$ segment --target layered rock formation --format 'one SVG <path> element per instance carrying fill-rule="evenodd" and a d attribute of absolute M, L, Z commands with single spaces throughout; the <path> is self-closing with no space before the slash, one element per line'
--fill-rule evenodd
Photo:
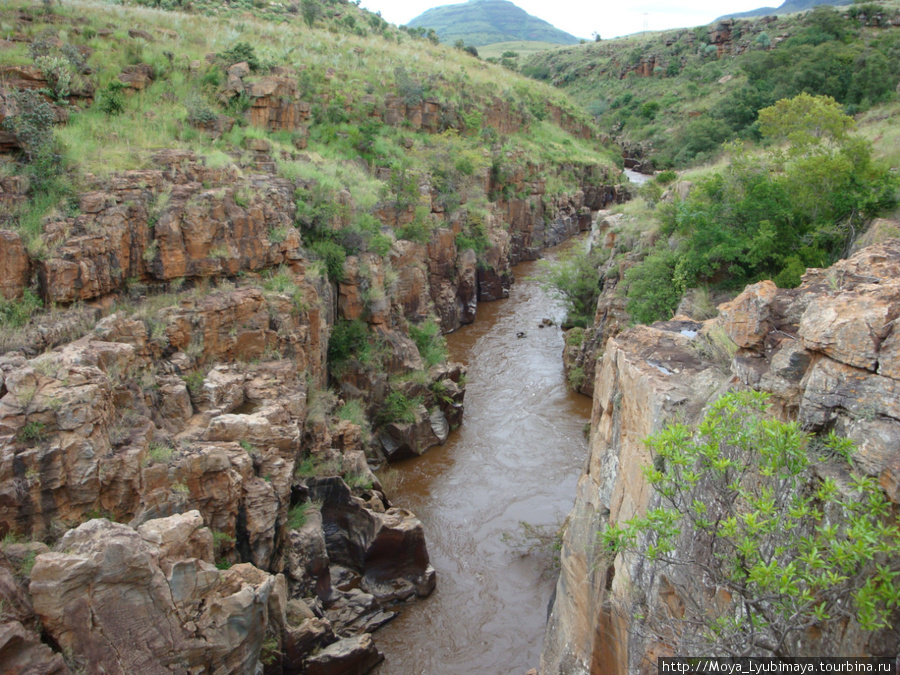
<path fill-rule="evenodd" d="M 367 461 L 401 459 L 443 442 L 462 417 L 465 369 L 452 364 L 427 368 L 408 328 L 435 315 L 443 332 L 474 320 L 476 302 L 505 296 L 512 281 L 511 266 L 590 226 L 591 212 L 624 195 L 598 184 L 602 174 L 584 176 L 589 185 L 569 198 L 545 199 L 542 182 L 526 171 L 511 176 L 509 193 L 530 195 L 497 200 L 485 225 L 491 245 L 482 261 L 456 243 L 466 224 L 464 216 L 433 212 L 446 226 L 432 228 L 428 244 L 394 240 L 388 256 L 364 253 L 347 257 L 341 283 L 330 283 L 304 248 L 295 218 L 294 184 L 267 173 L 244 177 L 234 169 L 211 169 L 189 151 L 160 151 L 154 158 L 157 168 L 114 175 L 80 196 L 80 215 L 56 217 L 45 222 L 45 254 L 31 257 L 16 234 L 4 232 L 3 295 L 16 299 L 31 285 L 49 302 L 89 301 L 93 306 L 47 315 L 16 333 L 6 333 L 0 371 L 0 534 L 27 540 L 59 541 L 52 551 L 33 549 L 23 565 L 11 565 L 10 596 L 22 610 L 4 629 L 0 665 L 14 673 L 25 655 L 46 674 L 98 667 L 114 673 L 211 664 L 222 672 L 252 672 L 260 662 L 268 673 L 367 671 L 380 657 L 368 634 L 394 617 L 390 605 L 430 593 L 435 583 L 420 522 L 410 512 L 393 508 Z M 331 417 L 337 403 L 322 392 L 330 379 L 344 401 L 359 401 L 372 420 L 392 392 L 418 402 L 413 421 L 383 421 L 372 439 L 358 425 Z M 360 322 L 384 355 L 376 365 L 353 359 L 329 373 L 328 336 L 337 322 Z M 147 529 L 190 513 L 192 534 L 166 551 Z M 130 604 L 117 606 L 104 596 L 126 586 Z M 255 626 L 234 634 L 232 624 Z"/>
<path fill-rule="evenodd" d="M 900 502 L 898 468 L 900 441 L 900 411 L 895 404 L 897 386 L 894 323 L 900 310 L 900 239 L 869 247 L 826 270 L 809 270 L 798 289 L 777 289 L 770 281 L 752 285 L 733 301 L 719 307 L 720 317 L 701 324 L 686 318 L 630 329 L 609 340 L 595 378 L 590 461 L 579 481 L 575 507 L 567 522 L 562 554 L 562 567 L 550 615 L 541 666 L 543 674 L 656 672 L 656 657 L 669 652 L 641 630 L 642 619 L 661 607 L 678 605 L 679 574 L 623 552 L 608 560 L 598 544 L 598 532 L 644 512 L 658 500 L 641 471 L 652 459 L 642 440 L 671 421 L 696 422 L 705 406 L 730 388 L 750 387 L 770 394 L 778 416 L 795 420 L 812 433 L 832 429 L 856 442 L 855 468 L 876 478 L 893 504 Z M 844 654 L 895 655 L 900 647 L 900 636 L 894 628 L 866 633 L 854 620 L 832 624 L 803 644 L 806 654 Z M 735 355 L 713 348 L 725 335 L 737 348 Z"/>

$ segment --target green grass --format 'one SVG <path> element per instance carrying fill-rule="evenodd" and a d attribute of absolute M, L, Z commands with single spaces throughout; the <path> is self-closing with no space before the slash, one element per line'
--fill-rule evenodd
<path fill-rule="evenodd" d="M 478 52 L 480 57 L 484 59 L 491 58 L 501 58 L 503 53 L 511 51 L 518 53 L 520 59 L 542 52 L 560 48 L 560 44 L 556 43 L 537 41 L 508 41 L 504 42 L 488 44 L 477 47 Z"/>
<path fill-rule="evenodd" d="M 441 333 L 440 326 L 433 320 L 429 319 L 417 325 L 412 323 L 409 327 L 410 336 L 416 344 L 426 368 L 445 362 L 447 358 L 447 351 L 446 342 Z"/>
<path fill-rule="evenodd" d="M 171 446 L 161 443 L 151 443 L 148 448 L 148 453 L 144 460 L 144 466 L 148 466 L 156 464 L 164 464 L 170 461 L 174 454 L 174 450 Z"/>
<path fill-rule="evenodd" d="M 320 510 L 322 505 L 316 502 L 304 502 L 291 508 L 288 512 L 288 517 L 287 524 L 289 529 L 298 530 L 302 528 L 306 523 L 311 510 Z"/>

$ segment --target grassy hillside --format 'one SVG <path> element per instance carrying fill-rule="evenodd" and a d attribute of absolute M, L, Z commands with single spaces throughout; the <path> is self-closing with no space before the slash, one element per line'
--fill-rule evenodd
<path fill-rule="evenodd" d="M 756 112 L 780 99 L 804 92 L 833 96 L 851 115 L 863 112 L 875 104 L 893 100 L 900 75 L 900 12 L 900 2 L 858 4 L 844 10 L 821 6 L 810 12 L 760 20 L 741 20 L 684 30 L 642 34 L 535 55 L 523 64 L 522 72 L 557 85 L 582 103 L 603 129 L 624 143 L 639 145 L 651 153 L 658 168 L 682 167 L 714 157 L 723 142 L 734 138 L 759 139 Z"/>
<path fill-rule="evenodd" d="M 760 17 L 770 15 L 788 14 L 807 10 L 819 5 L 823 5 L 840 6 L 852 4 L 852 0 L 786 0 L 783 4 L 777 7 L 763 7 L 753 10 L 737 13 L 727 14 L 719 18 L 719 20 L 729 18 L 745 18 Z"/>
<path fill-rule="evenodd" d="M 508 0 L 469 0 L 469 2 L 432 8 L 410 21 L 408 27 L 433 29 L 442 42 L 452 44 L 460 39 L 467 45 L 478 47 L 499 42 L 518 41 L 535 41 L 569 45 L 578 44 L 578 38 L 556 28 L 547 22 L 526 12 Z"/>
<path fill-rule="evenodd" d="M 53 7 L 50 15 L 26 2 L 7 3 L 0 15 L 2 33 L 23 38 L 4 43 L 4 63 L 46 69 L 60 88 L 55 94 L 69 121 L 51 131 L 55 145 L 53 166 L 7 160 L 0 165 L 3 175 L 53 173 L 55 180 L 35 183 L 30 200 L 12 207 L 4 201 L 4 219 L 36 241 L 42 237 L 41 217 L 80 189 L 86 175 L 103 176 L 117 171 L 146 168 L 158 148 L 193 149 L 214 166 L 245 166 L 251 139 L 262 139 L 270 143 L 280 177 L 316 179 L 327 188 L 320 197 L 326 201 L 342 189 L 350 189 L 362 211 L 372 212 L 393 188 L 380 170 L 400 167 L 415 180 L 434 183 L 436 174 L 457 176 L 455 164 L 462 157 L 471 157 L 460 183 L 443 185 L 451 205 L 477 186 L 476 174 L 492 164 L 490 148 L 528 155 L 529 162 L 612 164 L 614 155 L 594 142 L 573 138 L 547 120 L 551 106 L 565 111 L 570 119 L 589 120 L 563 93 L 478 60 L 457 49 L 435 45 L 404 32 L 351 4 L 318 5 L 317 15 L 306 18 L 276 4 L 249 5 L 236 15 L 234 7 L 197 3 L 189 13 L 97 2 L 75 2 Z M 228 91 L 229 66 L 249 60 L 251 71 L 243 80 L 248 87 L 274 73 L 296 82 L 298 98 L 308 104 L 309 123 L 294 131 L 269 131 L 247 124 L 252 100 Z M 442 153 L 428 153 L 438 137 L 405 124 L 384 125 L 385 101 L 394 97 L 404 106 L 423 106 L 427 101 L 438 110 L 453 110 L 455 117 L 438 120 Z M 517 119 L 519 132 L 500 134 L 487 123 L 487 107 Z M 122 89 L 119 74 L 143 64 L 149 76 L 141 90 Z M 84 84 L 94 88 L 93 97 L 68 98 L 62 89 L 73 90 Z M 218 133 L 207 131 L 223 118 L 228 129 Z M 551 181 L 552 190 L 568 189 Z"/>
<path fill-rule="evenodd" d="M 554 49 L 559 48 L 559 44 L 549 42 L 531 41 L 508 41 L 484 45 L 477 48 L 480 57 L 485 60 L 492 59 L 501 59 L 505 53 L 514 52 L 517 56 L 506 58 L 520 59 L 524 59 L 541 52 Z"/>

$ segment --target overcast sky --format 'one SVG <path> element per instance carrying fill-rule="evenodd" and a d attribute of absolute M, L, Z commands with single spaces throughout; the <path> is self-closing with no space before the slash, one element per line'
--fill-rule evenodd
<path fill-rule="evenodd" d="M 678 27 L 705 25 L 727 12 L 745 11 L 763 6 L 779 6 L 782 0 L 771 2 L 764 0 L 672 0 L 658 0 L 644 4 L 633 4 L 627 0 L 536 0 L 513 0 L 519 7 L 565 31 L 582 38 L 590 38 L 595 31 L 605 38 L 616 37 L 646 30 L 659 30 Z M 362 0 L 362 6 L 374 12 L 381 11 L 383 18 L 396 25 L 405 24 L 429 8 L 449 4 L 458 4 L 450 0 Z"/>

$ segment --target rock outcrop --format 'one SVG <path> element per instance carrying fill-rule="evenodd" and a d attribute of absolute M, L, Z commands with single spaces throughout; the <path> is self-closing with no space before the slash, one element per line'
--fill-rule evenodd
<path fill-rule="evenodd" d="M 695 422 L 706 405 L 730 388 L 748 387 L 769 393 L 778 415 L 814 432 L 834 430 L 856 442 L 855 468 L 876 478 L 893 504 L 900 503 L 898 476 L 900 437 L 894 321 L 900 312 L 900 239 L 869 247 L 826 270 L 808 270 L 799 289 L 778 289 L 768 281 L 750 286 L 732 302 L 720 306 L 720 316 L 703 324 L 685 319 L 629 329 L 608 342 L 595 378 L 590 460 L 579 481 L 575 507 L 568 519 L 561 559 L 562 567 L 550 615 L 541 664 L 543 673 L 647 673 L 666 648 L 640 630 L 641 619 L 665 604 L 677 603 L 677 579 L 666 577 L 674 572 L 621 552 L 610 563 L 597 545 L 597 532 L 645 512 L 657 500 L 641 472 L 651 459 L 643 439 L 673 421 Z M 866 633 L 853 621 L 830 627 L 807 645 L 810 653 L 892 655 L 900 648 L 900 637 L 889 629 Z M 714 332 L 727 336 L 737 346 L 735 357 L 713 350 L 703 337 Z"/>

